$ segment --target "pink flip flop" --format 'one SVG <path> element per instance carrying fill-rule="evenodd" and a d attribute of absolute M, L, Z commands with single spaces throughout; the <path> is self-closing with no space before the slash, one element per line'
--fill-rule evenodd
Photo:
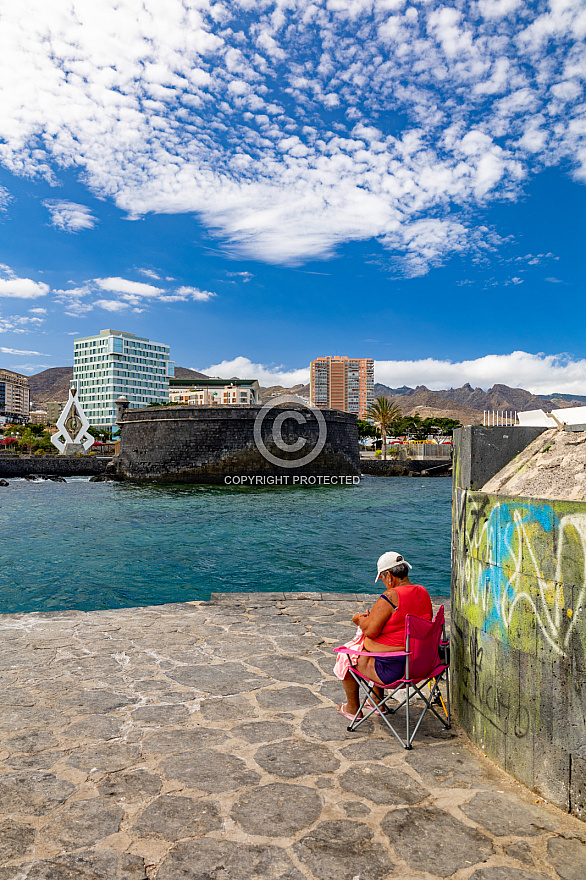
<path fill-rule="evenodd" d="M 340 714 L 351 721 L 353 721 L 355 717 L 355 715 L 347 713 L 344 709 L 344 707 L 348 705 L 342 703 L 337 709 L 338 713 Z M 359 716 L 360 719 L 363 716 Z"/>
<path fill-rule="evenodd" d="M 368 700 L 366 704 L 366 706 L 370 709 L 375 709 L 375 714 L 380 715 L 378 716 L 382 715 L 387 714 L 387 710 L 384 706 L 382 710 L 375 706 L 373 702 L 369 700 Z"/>

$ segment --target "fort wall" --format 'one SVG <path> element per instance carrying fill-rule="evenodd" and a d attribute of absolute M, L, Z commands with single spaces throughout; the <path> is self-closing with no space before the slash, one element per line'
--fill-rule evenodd
<path fill-rule="evenodd" d="M 268 452 L 283 464 L 275 464 L 262 454 L 255 439 L 255 427 L 261 408 L 242 406 L 229 407 L 209 406 L 150 407 L 143 410 L 127 410 L 120 414 L 121 444 L 117 464 L 118 474 L 124 478 L 174 482 L 224 483 L 226 478 L 236 475 L 275 476 L 291 477 L 305 475 L 341 475 L 356 476 L 360 474 L 357 423 L 356 415 L 333 410 L 321 410 L 324 422 L 321 426 L 311 410 L 301 405 L 285 404 L 268 410 L 260 423 L 261 436 Z M 304 464 L 298 461 L 314 449 L 320 438 L 325 438 L 323 448 L 313 460 Z M 287 451 L 277 445 L 275 437 L 286 445 L 301 444 L 297 452 Z M 276 421 L 288 411 L 298 411 L 297 419 L 287 418 Z"/>

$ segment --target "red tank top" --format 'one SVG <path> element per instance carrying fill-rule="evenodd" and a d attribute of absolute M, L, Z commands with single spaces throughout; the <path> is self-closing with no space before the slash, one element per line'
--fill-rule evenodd
<path fill-rule="evenodd" d="M 398 595 L 398 605 L 397 610 L 393 612 L 381 631 L 376 637 L 372 637 L 374 641 L 394 647 L 405 647 L 405 618 L 407 614 L 412 614 L 431 621 L 433 616 L 431 599 L 426 589 L 420 585 L 400 585 L 395 588 Z"/>

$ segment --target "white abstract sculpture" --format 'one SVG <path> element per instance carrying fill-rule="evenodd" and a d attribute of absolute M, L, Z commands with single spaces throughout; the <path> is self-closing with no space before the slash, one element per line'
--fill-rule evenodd
<path fill-rule="evenodd" d="M 67 452 L 87 451 L 94 444 L 94 439 L 88 431 L 90 425 L 86 415 L 77 397 L 77 389 L 73 388 L 69 390 L 69 399 L 57 422 L 58 432 L 51 437 L 51 441 L 62 455 Z"/>

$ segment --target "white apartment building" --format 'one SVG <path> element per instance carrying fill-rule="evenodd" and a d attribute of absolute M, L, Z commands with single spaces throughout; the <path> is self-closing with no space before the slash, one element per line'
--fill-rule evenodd
<path fill-rule="evenodd" d="M 116 399 L 123 394 L 128 398 L 131 408 L 142 408 L 154 401 L 167 402 L 169 398 L 169 377 L 174 375 L 174 364 L 170 360 L 170 346 L 117 330 L 107 329 L 94 336 L 74 339 L 74 360 L 73 385 L 77 388 L 79 400 L 92 426 L 101 427 L 114 426 L 116 419 Z"/>
<path fill-rule="evenodd" d="M 257 380 L 237 379 L 228 380 L 212 378 L 200 379 L 170 379 L 169 400 L 174 403 L 205 406 L 218 405 L 228 405 L 232 406 L 241 405 L 256 405 L 260 403 L 260 388 Z"/>

